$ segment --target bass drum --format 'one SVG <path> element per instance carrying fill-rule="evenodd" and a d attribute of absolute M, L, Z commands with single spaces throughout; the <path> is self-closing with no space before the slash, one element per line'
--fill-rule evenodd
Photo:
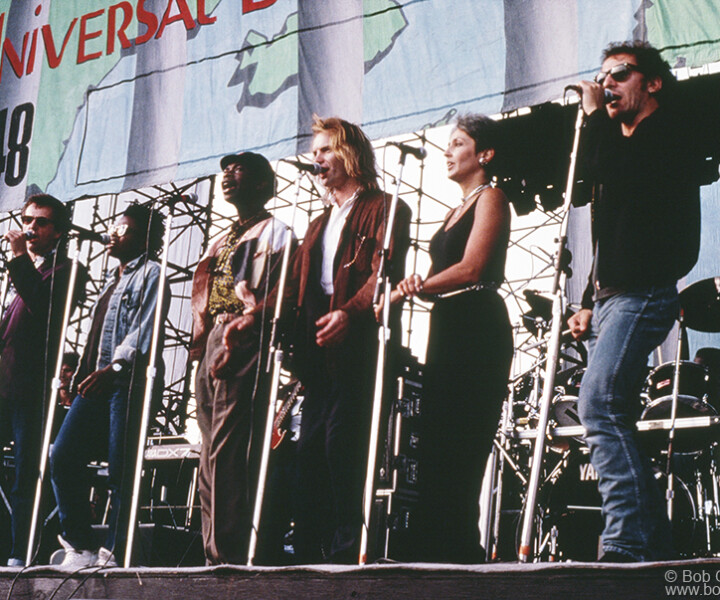
<path fill-rule="evenodd" d="M 549 533 L 555 527 L 557 534 L 558 560 L 568 560 L 592 562 L 596 560 L 603 526 L 600 495 L 597 488 L 598 474 L 590 463 L 588 449 L 580 449 L 569 454 L 559 476 L 543 487 L 543 505 L 545 509 L 542 530 Z M 696 505 L 690 488 L 677 474 L 674 478 L 674 494 L 672 532 L 675 550 L 683 559 L 697 556 L 701 549 L 702 528 L 698 521 Z M 656 478 L 663 494 L 667 486 L 667 477 L 658 471 Z"/>

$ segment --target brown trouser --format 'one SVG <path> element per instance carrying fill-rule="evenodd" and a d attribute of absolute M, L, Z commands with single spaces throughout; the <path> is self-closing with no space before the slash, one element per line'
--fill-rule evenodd
<path fill-rule="evenodd" d="M 256 390 L 257 357 L 257 340 L 238 350 L 233 362 L 233 374 L 227 379 L 215 379 L 209 371 L 218 353 L 222 350 L 222 335 L 226 325 L 216 323 L 209 335 L 204 356 L 199 365 L 196 378 L 197 419 L 202 438 L 199 479 L 203 538 L 206 557 L 209 564 L 246 564 L 253 506 L 267 404 L 266 379 L 262 372 Z"/>

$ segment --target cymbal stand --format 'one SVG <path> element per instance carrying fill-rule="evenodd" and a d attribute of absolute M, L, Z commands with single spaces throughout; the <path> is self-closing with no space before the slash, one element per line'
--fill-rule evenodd
<path fill-rule="evenodd" d="M 698 510 L 697 519 L 703 523 L 705 532 L 705 550 L 709 555 L 712 551 L 712 536 L 713 526 L 711 522 L 713 510 L 712 502 L 708 500 L 708 495 L 703 482 L 703 472 L 696 466 L 694 471 L 695 483 L 695 502 Z M 714 470 L 711 465 L 711 477 Z"/>
<path fill-rule="evenodd" d="M 553 279 L 552 298 L 552 321 L 550 338 L 548 342 L 547 357 L 537 432 L 531 466 L 531 472 L 525 500 L 525 507 L 522 531 L 518 556 L 520 562 L 527 562 L 530 557 L 536 504 L 545 449 L 550 409 L 554 391 L 554 380 L 560 352 L 562 328 L 562 319 L 564 312 L 564 293 L 567 277 L 567 251 L 565 246 L 568 226 L 568 217 L 572 199 L 579 142 L 584 113 L 580 102 L 576 119 L 574 140 L 570 157 L 570 166 L 567 181 L 559 235 L 556 241 L 556 251 L 554 257 L 555 274 Z"/>
<path fill-rule="evenodd" d="M 488 521 L 486 531 L 489 538 L 485 541 L 486 555 L 486 560 L 493 561 L 499 558 L 500 521 L 502 512 L 503 490 L 506 461 L 506 453 L 509 443 L 508 432 L 514 430 L 515 395 L 516 391 L 515 386 L 510 386 L 510 391 L 504 403 L 498 432 L 494 440 L 491 457 L 492 461 L 494 478 L 486 509 Z M 514 330 L 515 341 L 517 339 L 517 326 Z M 515 342 L 512 347 L 517 347 Z"/>
<path fill-rule="evenodd" d="M 675 438 L 675 429 L 679 396 L 680 372 L 681 358 L 682 354 L 684 322 L 683 321 L 683 309 L 681 308 L 680 313 L 674 371 L 670 423 L 670 428 L 668 432 L 668 443 L 666 468 L 667 482 L 666 497 L 668 518 L 672 521 L 673 513 L 674 487 L 674 477 L 672 471 L 672 466 L 673 446 Z"/>
<path fill-rule="evenodd" d="M 284 302 L 285 287 L 288 273 L 295 221 L 304 171 L 299 170 L 295 183 L 295 195 L 293 200 L 291 222 L 287 230 L 287 236 L 284 248 L 277 288 L 277 293 L 269 342 L 268 359 L 268 365 L 272 364 L 272 369 L 270 383 L 270 390 L 260 463 L 249 542 L 247 566 L 253 566 L 257 547 L 258 537 L 261 521 L 265 487 L 266 487 L 273 428 L 280 384 L 280 376 L 285 356 L 282 346 L 278 339 L 278 328 Z"/>
<path fill-rule="evenodd" d="M 717 532 L 720 528 L 719 516 L 720 506 L 720 490 L 718 486 L 718 475 L 719 477 L 716 458 L 715 460 L 714 451 L 710 458 L 710 472 L 712 496 L 712 501 L 708 501 L 706 512 L 709 518 L 711 514 L 710 529 Z M 707 547 L 712 554 L 712 544 L 710 541 Z M 717 445 L 713 450 L 717 451 Z"/>

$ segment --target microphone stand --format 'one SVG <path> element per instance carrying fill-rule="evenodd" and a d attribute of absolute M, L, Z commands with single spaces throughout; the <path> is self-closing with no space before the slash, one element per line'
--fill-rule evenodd
<path fill-rule="evenodd" d="M 165 227 L 161 265 L 158 281 L 158 292 L 155 310 L 149 356 L 143 400 L 143 405 L 138 440 L 137 451 L 129 516 L 127 536 L 123 567 L 128 569 L 131 565 L 138 509 L 145 447 L 147 440 L 147 429 L 149 423 L 152 399 L 157 371 L 156 365 L 163 314 L 162 308 L 165 300 L 165 285 L 167 278 L 168 257 L 171 240 L 171 232 L 175 206 L 180 201 L 186 201 L 182 195 L 178 194 L 168 198 L 169 211 Z"/>
<path fill-rule="evenodd" d="M 543 389 L 531 468 L 527 491 L 522 531 L 518 556 L 520 562 L 527 562 L 530 555 L 537 496 L 545 448 L 550 410 L 554 389 L 554 381 L 561 345 L 562 323 L 564 298 L 563 296 L 567 278 L 566 249 L 569 210 L 571 206 L 579 142 L 584 113 L 580 102 L 575 125 L 575 132 L 567 181 L 559 235 L 556 241 L 556 249 L 554 257 L 555 272 L 553 282 L 552 322 L 547 351 Z"/>
<path fill-rule="evenodd" d="M 369 540 L 369 530 L 375 491 L 375 476 L 381 412 L 385 378 L 385 369 L 387 358 L 387 347 L 391 333 L 389 324 L 391 283 L 388 273 L 390 264 L 389 253 L 403 172 L 406 156 L 412 148 L 401 148 L 401 152 L 395 189 L 386 221 L 386 228 L 374 295 L 373 305 L 377 306 L 381 294 L 384 295 L 382 322 L 378 330 L 378 350 L 372 412 L 367 465 L 363 499 L 363 520 L 361 534 L 359 556 L 359 565 L 367 564 L 367 552 Z"/>
<path fill-rule="evenodd" d="M 262 514 L 262 508 L 267 477 L 275 413 L 278 396 L 280 377 L 285 354 L 278 340 L 277 328 L 281 316 L 286 282 L 292 245 L 292 239 L 299 198 L 304 170 L 298 166 L 299 171 L 295 183 L 295 194 L 292 206 L 291 224 L 287 229 L 287 237 L 284 249 L 278 283 L 278 289 L 271 329 L 268 354 L 268 368 L 272 362 L 272 369 L 266 421 L 261 454 L 261 461 L 259 470 L 249 542 L 247 566 L 253 566 Z"/>
<path fill-rule="evenodd" d="M 0 269 L 2 269 L 2 274 L 0 282 L 0 321 L 5 314 L 5 307 L 10 281 L 6 255 L 5 257 L 4 252 L 0 261 Z"/>
<path fill-rule="evenodd" d="M 680 371 L 683 343 L 684 319 L 684 310 L 682 307 L 680 312 L 675 362 L 673 369 L 673 381 L 670 422 L 670 428 L 668 432 L 668 438 L 666 470 L 667 480 L 666 496 L 668 519 L 672 522 L 673 514 L 674 488 L 674 475 L 672 469 L 672 462 L 676 429 L 678 402 L 679 404 L 680 376 Z"/>
<path fill-rule="evenodd" d="M 31 517 L 25 564 L 29 566 L 32 562 L 34 555 L 34 543 L 37 529 L 44 477 L 46 472 L 53 429 L 54 416 L 61 383 L 61 374 L 63 362 L 63 353 L 69 320 L 73 310 L 73 299 L 77 277 L 79 256 L 79 246 L 77 237 L 71 234 L 68 255 L 71 260 L 71 267 L 59 339 L 58 353 L 53 377 L 51 381 L 51 392 L 47 410 L 37 478 Z"/>

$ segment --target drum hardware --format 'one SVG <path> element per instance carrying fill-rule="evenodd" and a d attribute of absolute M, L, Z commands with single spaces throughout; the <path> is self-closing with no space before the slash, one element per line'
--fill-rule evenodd
<path fill-rule="evenodd" d="M 673 456 L 673 446 L 675 441 L 676 423 L 680 401 L 682 353 L 686 327 L 707 331 L 720 332 L 720 277 L 716 277 L 697 282 L 686 288 L 679 295 L 681 309 L 680 311 L 676 355 L 674 365 L 674 376 L 672 382 L 672 389 L 670 414 L 671 426 L 668 432 L 667 443 L 667 459 L 665 472 L 667 477 L 667 501 L 669 518 L 673 513 L 673 474 L 671 464 Z M 692 410 L 697 410 L 701 405 L 697 403 L 692 403 Z M 707 407 L 711 405 L 704 403 Z"/>
<path fill-rule="evenodd" d="M 553 526 L 550 531 L 550 537 L 549 560 L 551 562 L 556 562 L 558 555 L 558 531 L 557 526 Z"/>
<path fill-rule="evenodd" d="M 684 325 L 691 322 L 706 329 L 720 329 L 720 323 L 712 315 L 700 318 L 685 306 L 678 341 L 678 352 L 675 360 L 660 365 L 648 373 L 641 394 L 641 415 L 637 423 L 639 438 L 650 447 L 655 464 L 663 467 L 657 475 L 658 483 L 669 491 L 668 509 L 679 551 L 683 557 L 720 556 L 720 475 L 715 454 L 720 450 L 714 442 L 720 425 L 720 391 L 707 367 L 682 359 Z M 535 517 L 529 525 L 532 542 L 524 551 L 535 560 L 593 559 L 598 555 L 592 532 L 599 534 L 602 528 L 601 503 L 596 488 L 598 476 L 586 458 L 587 452 L 577 410 L 577 398 L 584 370 L 581 364 L 555 373 L 541 470 L 539 481 L 540 496 L 535 499 Z M 548 342 L 543 338 L 522 347 L 522 352 L 531 347 L 539 354 L 531 368 L 515 376 L 511 382 L 511 399 L 496 441 L 496 492 L 506 496 L 497 500 L 491 524 L 494 538 L 491 559 L 503 559 L 497 549 L 507 549 L 509 540 L 499 540 L 507 531 L 499 527 L 499 514 L 505 519 L 512 514 L 515 548 L 523 546 L 518 515 L 527 513 L 530 499 L 528 489 L 533 461 L 533 440 L 537 439 L 543 393 L 546 376 L 543 372 L 548 360 Z M 720 281 L 712 278 L 713 300 L 706 302 L 711 312 L 720 302 L 715 300 Z M 558 357 L 566 354 L 567 346 L 562 339 Z M 573 494 L 565 495 L 560 491 L 565 487 L 573 488 Z M 677 467 L 683 463 L 692 463 L 692 468 Z M 580 523 L 579 527 L 572 526 L 574 520 Z"/>

